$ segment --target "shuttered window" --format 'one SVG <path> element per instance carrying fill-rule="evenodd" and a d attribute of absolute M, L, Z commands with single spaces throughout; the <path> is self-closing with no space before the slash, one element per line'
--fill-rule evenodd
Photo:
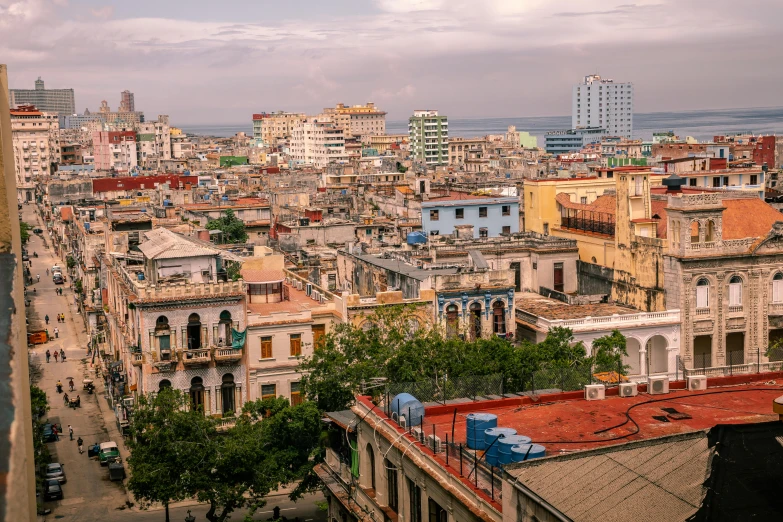
<path fill-rule="evenodd" d="M 292 334 L 290 337 L 290 357 L 296 357 L 301 356 L 301 334 Z"/>
<path fill-rule="evenodd" d="M 772 299 L 774 303 L 779 303 L 783 302 L 783 274 L 778 273 L 780 274 L 776 274 L 772 284 Z"/>
<path fill-rule="evenodd" d="M 272 337 L 271 336 L 267 337 L 261 337 L 261 359 L 267 359 L 272 358 Z"/>
<path fill-rule="evenodd" d="M 700 281 L 696 289 L 696 308 L 709 308 L 709 287 L 705 280 L 704 284 Z"/>
<path fill-rule="evenodd" d="M 741 283 L 733 283 L 729 285 L 729 306 L 742 306 L 742 287 Z"/>

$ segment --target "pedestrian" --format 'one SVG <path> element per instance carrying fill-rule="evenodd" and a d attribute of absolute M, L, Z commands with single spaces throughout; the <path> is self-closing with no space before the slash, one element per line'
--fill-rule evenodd
<path fill-rule="evenodd" d="M 48 326 L 49 322 L 49 318 L 48 314 L 46 315 L 45 316 L 45 322 Z"/>
<path fill-rule="evenodd" d="M 49 363 L 51 355 L 51 353 L 49 349 L 47 349 L 46 354 L 46 362 Z"/>
<path fill-rule="evenodd" d="M 49 274 L 49 270 L 47 267 L 46 272 L 47 277 Z"/>
<path fill-rule="evenodd" d="M 55 359 L 56 364 L 58 361 L 59 352 L 56 349 L 53 354 Z"/>
<path fill-rule="evenodd" d="M 74 391 L 74 383 L 73 379 L 70 379 L 69 383 L 70 391 Z"/>
<path fill-rule="evenodd" d="M 77 442 L 79 453 L 82 454 L 83 452 L 83 441 L 81 437 L 79 437 L 78 439 L 77 437 Z"/>
<path fill-rule="evenodd" d="M 76 407 L 80 407 L 80 397 L 77 393 L 76 402 Z"/>
<path fill-rule="evenodd" d="M 59 338 L 59 330 L 56 326 L 54 329 L 55 338 L 57 338 L 55 339 Z"/>
<path fill-rule="evenodd" d="M 40 274 L 37 274 L 37 282 L 40 282 Z"/>
<path fill-rule="evenodd" d="M 63 397 L 65 406 L 66 405 L 68 405 L 69 401 L 69 397 L 67 393 L 64 393 L 64 397 Z"/>
<path fill-rule="evenodd" d="M 55 441 L 59 441 L 59 435 L 56 423 L 55 425 L 52 426 L 52 432 L 55 437 Z"/>
<path fill-rule="evenodd" d="M 73 433 L 74 433 L 73 429 L 71 425 L 68 425 L 69 434 L 70 436 L 70 440 L 74 440 L 73 437 Z"/>
<path fill-rule="evenodd" d="M 64 362 L 66 358 L 65 353 L 63 349 L 60 349 L 60 353 L 61 361 Z"/>

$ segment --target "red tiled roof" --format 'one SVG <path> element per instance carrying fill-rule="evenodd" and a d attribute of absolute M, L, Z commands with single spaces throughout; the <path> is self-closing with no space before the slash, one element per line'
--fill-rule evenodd
<path fill-rule="evenodd" d="M 73 217 L 73 211 L 72 207 L 68 206 L 65 206 L 60 208 L 61 221 L 66 222 L 70 221 Z"/>
<path fill-rule="evenodd" d="M 183 176 L 175 174 L 165 174 L 163 175 L 108 178 L 99 178 L 92 180 L 93 190 L 93 194 L 116 191 L 141 190 L 143 184 L 143 189 L 154 189 L 156 184 L 170 183 L 171 187 L 175 189 L 182 187 L 186 184 L 197 185 L 198 181 L 198 176 Z"/>

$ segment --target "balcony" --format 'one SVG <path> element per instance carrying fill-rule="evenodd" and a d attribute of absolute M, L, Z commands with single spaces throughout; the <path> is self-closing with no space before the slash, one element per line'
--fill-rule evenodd
<path fill-rule="evenodd" d="M 217 364 L 233 364 L 240 361 L 242 357 L 242 350 L 229 347 L 219 347 L 215 349 L 214 358 Z"/>
<path fill-rule="evenodd" d="M 202 349 L 186 350 L 182 351 L 182 361 L 186 367 L 193 367 L 207 365 L 211 359 L 210 348 L 200 348 Z"/>
<path fill-rule="evenodd" d="M 731 305 L 728 307 L 728 311 L 729 315 L 742 315 L 743 311 L 743 305 Z"/>
<path fill-rule="evenodd" d="M 132 365 L 137 367 L 142 366 L 144 358 L 142 353 L 132 353 L 131 356 Z"/>
<path fill-rule="evenodd" d="M 710 309 L 708 308 L 697 308 L 695 314 L 698 316 L 705 315 L 709 315 L 710 313 Z"/>
<path fill-rule="evenodd" d="M 176 370 L 176 365 L 177 365 L 176 361 L 158 361 L 153 363 L 153 367 L 162 373 L 165 372 L 171 372 Z"/>
<path fill-rule="evenodd" d="M 232 428 L 236 425 L 236 417 L 225 417 L 217 419 L 216 423 L 216 427 L 217 431 L 226 431 Z"/>

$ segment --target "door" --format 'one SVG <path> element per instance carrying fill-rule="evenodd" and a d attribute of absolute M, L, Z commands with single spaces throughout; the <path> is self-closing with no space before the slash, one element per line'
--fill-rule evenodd
<path fill-rule="evenodd" d="M 521 292 L 521 270 L 519 262 L 514 262 L 510 264 L 510 269 L 514 271 L 515 283 L 515 289 L 517 292 Z"/>
<path fill-rule="evenodd" d="M 563 263 L 554 263 L 553 276 L 553 290 L 560 292 L 564 292 L 564 267 Z"/>

